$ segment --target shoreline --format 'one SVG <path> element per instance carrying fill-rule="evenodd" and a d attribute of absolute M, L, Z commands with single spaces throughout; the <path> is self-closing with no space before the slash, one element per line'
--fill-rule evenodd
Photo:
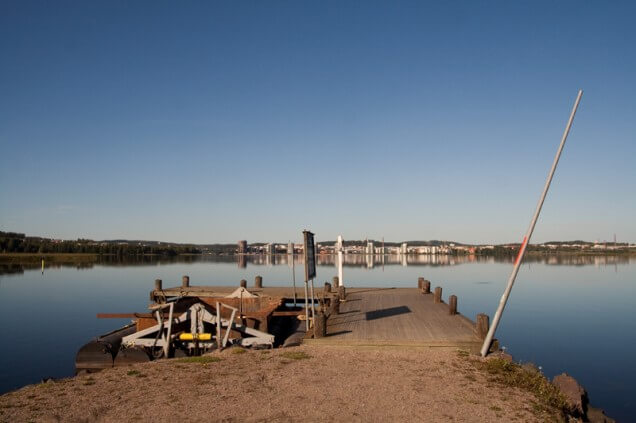
<path fill-rule="evenodd" d="M 26 263 L 37 262 L 43 259 L 50 261 L 96 261 L 100 258 L 109 258 L 118 257 L 127 259 L 144 258 L 164 258 L 187 257 L 250 257 L 267 256 L 267 254 L 250 253 L 246 254 L 184 253 L 173 255 L 144 253 L 146 254 L 125 254 L 119 255 L 115 254 L 87 253 L 0 253 L 0 263 L 6 263 L 10 262 L 15 263 Z M 629 257 L 636 256 L 636 251 L 527 251 L 526 256 L 539 257 L 577 256 L 598 257 Z M 514 259 L 514 255 L 497 255 L 479 254 L 475 255 L 463 254 L 437 254 L 437 256 L 456 257 L 490 257 L 502 259 Z M 407 254 L 407 256 L 432 256 L 429 254 Z M 333 256 L 336 254 L 330 253 L 321 253 L 320 256 Z M 287 256 L 287 253 L 278 253 L 270 255 L 281 256 Z M 350 256 L 365 256 L 365 254 L 354 254 Z M 381 254 L 376 254 L 373 256 L 381 256 Z M 294 254 L 297 256 L 301 254 Z"/>
<path fill-rule="evenodd" d="M 489 359 L 483 359 L 457 348 L 353 347 L 304 345 L 299 347 L 269 350 L 246 350 L 235 347 L 200 357 L 161 360 L 125 367 L 110 368 L 100 372 L 27 386 L 0 396 L 0 421 L 57 421 L 80 420 L 119 421 L 123 420 L 156 421 L 158 415 L 165 419 L 187 418 L 198 421 L 208 419 L 211 405 L 216 420 L 345 421 L 366 421 L 379 419 L 434 421 L 574 421 L 577 411 L 569 409 L 561 393 L 534 368 L 511 363 L 507 357 L 494 355 Z"/>

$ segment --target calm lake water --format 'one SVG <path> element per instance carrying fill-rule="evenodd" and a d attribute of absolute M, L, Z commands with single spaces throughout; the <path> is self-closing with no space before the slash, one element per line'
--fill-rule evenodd
<path fill-rule="evenodd" d="M 191 285 L 238 285 L 239 279 L 247 279 L 249 286 L 256 275 L 262 275 L 266 286 L 292 286 L 291 264 L 287 256 L 257 256 L 239 264 L 233 257 L 204 257 L 124 263 L 116 262 L 87 265 L 64 265 L 46 268 L 43 275 L 38 267 L 0 265 L 0 336 L 3 348 L 0 363 L 0 392 L 5 392 L 47 377 L 64 377 L 73 375 L 75 354 L 79 347 L 95 336 L 124 325 L 128 320 L 96 319 L 97 312 L 143 312 L 148 305 L 148 294 L 157 278 L 163 279 L 164 287 L 178 286 L 182 275 L 190 275 Z M 636 344 L 636 258 L 604 257 L 568 257 L 527 260 L 521 269 L 497 334 L 502 344 L 518 360 L 535 362 L 550 377 L 565 371 L 579 380 L 589 392 L 593 405 L 604 408 L 609 415 L 622 421 L 634 421 L 636 417 L 636 365 L 633 357 Z M 416 287 L 418 276 L 425 276 L 435 286 L 442 286 L 444 299 L 457 294 L 459 311 L 473 320 L 481 312 L 493 315 L 512 267 L 512 262 L 492 259 L 472 260 L 442 256 L 386 257 L 383 263 L 380 257 L 348 256 L 343 278 L 348 286 L 371 287 Z M 319 286 L 336 274 L 333 257 L 319 258 L 317 271 Z M 296 276 L 299 288 L 303 273 L 301 258 L 296 257 Z"/>

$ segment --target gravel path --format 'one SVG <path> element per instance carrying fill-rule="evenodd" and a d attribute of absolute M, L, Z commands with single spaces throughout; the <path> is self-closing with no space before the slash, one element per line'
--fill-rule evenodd
<path fill-rule="evenodd" d="M 294 348 L 260 351 L 232 349 L 206 357 L 208 362 L 185 363 L 178 360 L 165 360 L 124 368 L 109 369 L 99 373 L 26 387 L 0 396 L 0 421 L 89 421 L 110 422 L 133 421 L 163 422 L 182 421 L 348 421 L 444 421 L 477 422 L 510 421 L 526 422 L 558 420 L 557 416 L 537 411 L 536 400 L 530 393 L 496 384 L 473 364 L 474 358 L 452 349 L 426 348 L 301 346 Z"/>

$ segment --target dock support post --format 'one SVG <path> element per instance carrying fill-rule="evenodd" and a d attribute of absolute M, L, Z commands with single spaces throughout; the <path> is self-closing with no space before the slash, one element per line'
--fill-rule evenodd
<path fill-rule="evenodd" d="M 335 315 L 339 314 L 339 310 L 340 302 L 339 295 L 335 295 L 337 296 L 331 297 L 329 315 Z"/>
<path fill-rule="evenodd" d="M 344 301 L 346 298 L 346 291 L 345 287 L 341 285 L 338 289 L 339 298 Z"/>
<path fill-rule="evenodd" d="M 326 336 L 327 332 L 326 316 L 323 312 L 319 312 L 316 316 L 314 326 L 315 331 L 314 334 L 314 338 L 321 338 Z"/>
<path fill-rule="evenodd" d="M 481 313 L 477 315 L 476 328 L 477 333 L 480 339 L 485 339 L 488 333 L 489 329 L 489 316 L 485 314 Z"/>
<path fill-rule="evenodd" d="M 245 288 L 247 287 L 247 281 L 245 279 L 241 279 L 243 280 L 240 280 L 240 287 Z"/>
<path fill-rule="evenodd" d="M 434 303 L 441 303 L 442 301 L 442 288 L 438 286 L 439 287 L 435 287 L 434 294 Z"/>
<path fill-rule="evenodd" d="M 449 314 L 452 315 L 458 314 L 457 313 L 457 296 L 453 295 L 452 294 L 449 298 Z"/>
<path fill-rule="evenodd" d="M 255 277 L 254 286 L 256 288 L 262 288 L 262 276 L 259 275 Z"/>
<path fill-rule="evenodd" d="M 422 290 L 423 288 L 425 279 L 422 277 L 418 277 L 418 289 Z"/>
<path fill-rule="evenodd" d="M 154 288 L 157 292 L 158 291 L 162 290 L 162 280 L 160 279 L 156 279 L 154 282 Z"/>
<path fill-rule="evenodd" d="M 329 282 L 325 282 L 324 287 L 324 293 L 331 293 L 331 290 L 332 286 Z"/>
<path fill-rule="evenodd" d="M 431 282 L 427 280 L 425 280 L 423 284 L 423 293 L 426 294 L 430 294 L 431 292 L 430 288 L 431 286 Z"/>
<path fill-rule="evenodd" d="M 332 283 L 334 288 L 338 288 L 339 286 L 339 280 L 338 276 L 334 276 L 332 279 Z"/>
<path fill-rule="evenodd" d="M 190 279 L 189 276 L 185 275 L 182 278 L 182 287 L 186 288 L 189 287 L 189 283 Z"/>

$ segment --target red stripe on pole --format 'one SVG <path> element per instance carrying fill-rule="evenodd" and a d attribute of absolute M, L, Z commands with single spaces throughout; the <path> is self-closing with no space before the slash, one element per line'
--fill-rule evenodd
<path fill-rule="evenodd" d="M 524 238 L 519 251 L 518 253 L 514 264 L 516 265 L 519 261 L 521 257 L 521 254 L 525 247 L 527 243 L 527 236 L 524 236 Z"/>

